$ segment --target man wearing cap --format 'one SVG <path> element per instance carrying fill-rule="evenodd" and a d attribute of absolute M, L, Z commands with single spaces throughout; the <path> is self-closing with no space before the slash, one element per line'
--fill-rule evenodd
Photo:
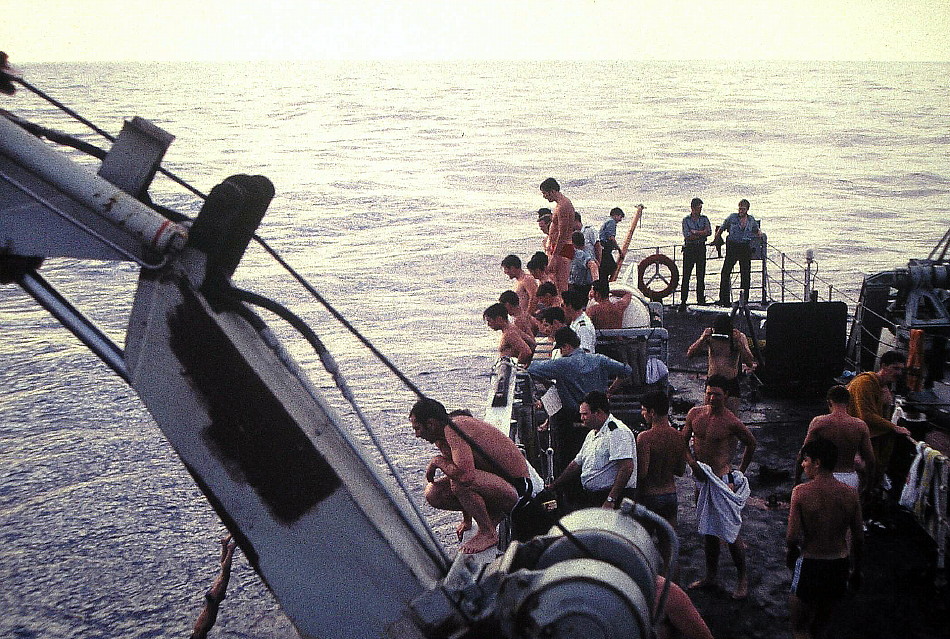
<path fill-rule="evenodd" d="M 689 291 L 689 282 L 694 266 L 696 270 L 696 293 L 697 303 L 701 305 L 707 303 L 704 296 L 706 257 L 706 238 L 712 234 L 710 222 L 707 216 L 702 214 L 703 201 L 697 197 L 691 200 L 690 207 L 690 214 L 684 217 L 682 221 L 682 233 L 684 238 L 683 253 L 683 274 L 681 294 L 681 308 L 685 308 Z"/>
<path fill-rule="evenodd" d="M 580 348 L 580 340 L 575 332 L 568 327 L 562 327 L 554 333 L 554 347 L 560 351 L 561 356 L 556 359 L 532 362 L 527 371 L 531 376 L 556 383 L 557 392 L 562 408 L 549 418 L 555 447 L 555 464 L 558 470 L 563 470 L 579 451 L 584 435 L 583 430 L 574 426 L 579 420 L 579 408 L 586 394 L 591 391 L 606 391 L 610 395 L 632 372 L 630 366 L 596 353 L 588 353 Z"/>
<path fill-rule="evenodd" d="M 762 233 L 759 224 L 749 213 L 750 205 L 749 200 L 741 199 L 738 205 L 738 212 L 729 215 L 716 232 L 713 243 L 721 243 L 723 230 L 729 233 L 726 242 L 726 253 L 722 268 L 718 306 L 731 306 L 731 277 L 734 266 L 738 263 L 740 271 L 740 285 L 744 292 L 747 302 L 751 283 L 751 272 L 752 242 L 753 238 L 762 238 Z"/>
<path fill-rule="evenodd" d="M 617 227 L 620 221 L 622 221 L 625 215 L 621 208 L 616 207 L 610 210 L 609 219 L 604 222 L 599 231 L 600 253 L 598 258 L 601 265 L 599 272 L 601 281 L 609 282 L 611 277 L 616 269 L 617 264 L 613 254 L 614 250 L 621 250 L 616 240 Z"/>
<path fill-rule="evenodd" d="M 580 478 L 582 490 L 580 501 L 581 507 L 600 507 L 617 510 L 623 498 L 635 499 L 637 476 L 637 460 L 635 439 L 631 430 L 622 422 L 610 414 L 610 403 L 605 393 L 593 390 L 585 396 L 579 410 L 580 418 L 585 427 L 589 429 L 579 452 L 552 484 L 551 488 L 557 489 Z"/>

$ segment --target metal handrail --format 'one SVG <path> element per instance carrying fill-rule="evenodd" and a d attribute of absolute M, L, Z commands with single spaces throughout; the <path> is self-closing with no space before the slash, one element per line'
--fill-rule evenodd
<path fill-rule="evenodd" d="M 752 258 L 763 262 L 759 286 L 750 287 L 762 291 L 763 304 L 779 301 L 808 301 L 804 291 L 817 293 L 817 300 L 832 301 L 838 299 L 847 303 L 852 310 L 859 302 L 826 279 L 814 273 L 809 273 L 809 266 L 794 259 L 787 253 L 778 249 L 776 245 L 766 242 L 765 258 Z M 666 254 L 678 264 L 682 262 L 681 256 L 682 248 L 681 244 L 653 245 L 628 248 L 627 253 L 647 255 L 657 253 Z M 773 298 L 771 285 L 776 279 L 769 276 L 767 264 L 773 265 L 778 271 L 779 299 Z M 636 270 L 637 260 L 627 262 L 623 274 L 617 279 L 629 282 Z M 721 271 L 714 272 L 706 271 L 706 277 L 721 275 Z M 706 257 L 711 260 L 722 259 L 719 255 Z M 807 277 L 798 275 L 797 272 L 808 273 Z M 773 252 L 778 254 L 778 259 L 771 257 Z M 792 293 L 794 287 L 798 289 L 799 293 Z"/>

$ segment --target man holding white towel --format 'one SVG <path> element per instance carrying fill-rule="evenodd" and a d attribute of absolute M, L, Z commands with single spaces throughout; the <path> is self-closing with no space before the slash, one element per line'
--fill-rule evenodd
<path fill-rule="evenodd" d="M 756 439 L 745 425 L 726 407 L 729 380 L 714 374 L 706 380 L 705 405 L 692 408 L 686 416 L 684 436 L 692 446 L 692 454 L 687 453 L 694 477 L 700 485 L 697 515 L 700 533 L 704 535 L 704 546 L 706 557 L 706 576 L 690 585 L 689 589 L 716 585 L 720 550 L 720 539 L 725 540 L 737 569 L 737 584 L 733 594 L 734 599 L 743 599 L 749 594 L 744 543 L 739 536 L 741 521 L 740 513 L 749 494 L 749 486 L 744 474 L 749 465 L 756 446 Z M 744 454 L 737 470 L 732 468 L 732 455 L 740 441 L 744 447 Z"/>

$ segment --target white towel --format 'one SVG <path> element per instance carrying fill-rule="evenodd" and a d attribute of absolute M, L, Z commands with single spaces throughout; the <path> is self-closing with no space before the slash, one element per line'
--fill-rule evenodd
<path fill-rule="evenodd" d="M 717 536 L 730 544 L 735 542 L 738 537 L 742 522 L 741 511 L 751 493 L 748 480 L 743 473 L 737 470 L 732 471 L 735 490 L 731 490 L 726 482 L 714 474 L 710 466 L 702 462 L 696 462 L 706 476 L 706 482 L 696 478 L 699 493 L 696 508 L 699 534 Z"/>
<path fill-rule="evenodd" d="M 898 504 L 910 510 L 913 510 L 920 494 L 920 486 L 922 471 L 922 462 L 925 451 L 930 447 L 924 442 L 918 442 L 916 448 L 916 455 L 909 470 L 905 484 Z"/>
<path fill-rule="evenodd" d="M 646 384 L 655 384 L 670 374 L 668 368 L 664 362 L 655 356 L 651 356 L 647 361 L 646 370 Z"/>
<path fill-rule="evenodd" d="M 535 497 L 544 487 L 544 481 L 532 465 L 528 462 L 529 480 L 531 483 L 531 497 Z"/>

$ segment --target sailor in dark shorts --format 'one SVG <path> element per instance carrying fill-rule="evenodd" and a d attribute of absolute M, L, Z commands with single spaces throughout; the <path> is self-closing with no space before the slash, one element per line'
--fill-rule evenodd
<path fill-rule="evenodd" d="M 799 557 L 795 562 L 790 592 L 807 605 L 818 606 L 825 602 L 830 603 L 839 600 L 846 594 L 848 579 L 851 573 L 850 558 L 822 559 Z"/>
<path fill-rule="evenodd" d="M 638 494 L 640 503 L 668 521 L 672 526 L 676 526 L 677 512 L 677 496 L 674 476 L 684 475 L 686 463 L 686 442 L 681 432 L 671 426 L 669 419 L 669 397 L 662 391 L 652 391 L 644 396 L 641 401 L 641 415 L 649 428 L 638 434 L 636 439 L 638 460 Z"/>
<path fill-rule="evenodd" d="M 824 438 L 817 438 L 803 445 L 801 453 L 803 471 L 809 481 L 795 487 L 792 493 L 787 532 L 787 565 L 793 572 L 789 609 L 794 637 L 825 636 L 837 603 L 849 588 L 858 589 L 861 577 L 860 567 L 863 545 L 863 528 L 858 492 L 833 477 L 832 472 L 837 461 L 838 451 L 836 445 Z M 849 556 L 848 532 L 851 536 Z"/>

